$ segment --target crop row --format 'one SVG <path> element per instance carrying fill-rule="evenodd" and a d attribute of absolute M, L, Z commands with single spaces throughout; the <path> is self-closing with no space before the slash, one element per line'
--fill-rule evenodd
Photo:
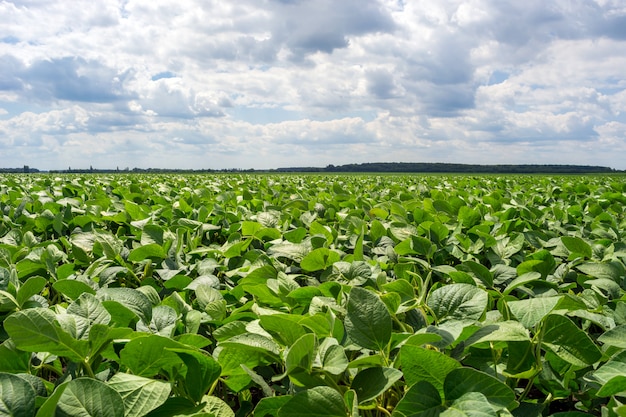
<path fill-rule="evenodd" d="M 338 416 L 527 416 L 626 415 L 626 270 L 625 219 L 626 179 L 620 176 L 568 177 L 529 176 L 103 175 L 72 176 L 8 175 L 0 182 L 0 341 L 0 411 L 18 416 Z"/>

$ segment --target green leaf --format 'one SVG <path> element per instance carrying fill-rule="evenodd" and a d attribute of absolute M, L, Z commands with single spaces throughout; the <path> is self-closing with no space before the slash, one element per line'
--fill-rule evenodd
<path fill-rule="evenodd" d="M 165 382 L 125 373 L 119 372 L 108 381 L 108 385 L 120 394 L 124 404 L 126 417 L 141 417 L 158 407 L 166 401 L 171 391 L 171 385 Z"/>
<path fill-rule="evenodd" d="M 489 269 L 483 265 L 473 261 L 467 261 L 460 265 L 457 269 L 461 271 L 465 271 L 470 273 L 474 275 L 485 287 L 490 288 L 493 286 L 493 276 Z"/>
<path fill-rule="evenodd" d="M 306 333 L 303 326 L 295 322 L 286 314 L 272 314 L 268 315 L 264 315 L 260 317 L 260 323 L 263 328 L 275 337 L 278 342 L 285 346 L 291 346 L 295 341 Z"/>
<path fill-rule="evenodd" d="M 488 295 L 486 291 L 469 284 L 455 283 L 438 288 L 430 293 L 427 304 L 436 316 L 439 322 L 446 320 L 453 319 L 463 320 L 464 319 L 471 319 L 478 320 L 484 314 L 488 301 Z"/>
<path fill-rule="evenodd" d="M 400 362 L 407 386 L 411 386 L 421 381 L 429 382 L 442 396 L 444 383 L 446 376 L 453 370 L 461 367 L 461 364 L 456 360 L 444 354 L 437 351 L 423 348 L 418 346 L 406 345 L 401 347 L 400 356 Z"/>
<path fill-rule="evenodd" d="M 81 294 L 86 293 L 94 294 L 97 292 L 84 282 L 71 279 L 62 279 L 64 280 L 59 280 L 53 283 L 52 286 L 56 291 L 64 295 L 73 300 L 77 299 Z"/>
<path fill-rule="evenodd" d="M 454 401 L 460 398 L 465 394 L 475 392 L 482 393 L 490 403 L 502 409 L 514 406 L 516 396 L 512 389 L 497 379 L 485 373 L 471 368 L 463 367 L 452 370 L 447 376 L 444 383 L 444 389 L 446 401 Z"/>
<path fill-rule="evenodd" d="M 561 299 L 561 296 L 556 296 L 554 297 L 539 297 L 516 301 L 512 301 L 507 304 L 512 313 L 523 326 L 528 329 L 532 329 L 551 311 L 552 311 Z"/>
<path fill-rule="evenodd" d="M 127 343 L 120 353 L 120 363 L 126 366 L 133 374 L 150 378 L 164 371 L 167 376 L 174 376 L 174 370 L 179 368 L 184 362 L 173 352 L 165 348 L 178 349 L 185 349 L 185 346 L 178 343 L 171 339 L 156 335 L 149 335 L 144 337 L 140 337 L 132 340 Z"/>
<path fill-rule="evenodd" d="M 334 375 L 338 375 L 346 370 L 349 364 L 344 348 L 340 345 L 331 345 L 325 352 L 323 357 L 322 364 L 322 369 L 327 372 Z"/>
<path fill-rule="evenodd" d="M 7 416 L 26 417 L 35 416 L 36 402 L 35 404 L 36 393 L 34 389 L 28 381 L 16 375 L 5 373 L 0 373 L 0 415 Z"/>
<path fill-rule="evenodd" d="M 136 248 L 132 250 L 128 256 L 128 260 L 132 262 L 140 262 L 149 259 L 157 262 L 166 259 L 167 255 L 165 251 L 161 245 L 154 243 L 150 243 L 152 244 L 143 245 Z"/>
<path fill-rule="evenodd" d="M 235 414 L 228 404 L 219 398 L 214 396 L 204 396 L 202 400 L 203 405 L 202 412 L 199 416 L 226 417 L 235 417 Z"/>
<path fill-rule="evenodd" d="M 335 262 L 340 261 L 340 256 L 338 253 L 327 248 L 322 247 L 322 248 L 315 249 L 305 256 L 302 260 L 300 264 L 301 268 L 307 271 L 312 272 L 316 271 L 323 270 L 330 266 Z"/>
<path fill-rule="evenodd" d="M 619 375 L 612 378 L 603 385 L 596 395 L 600 397 L 606 397 L 622 393 L 626 393 L 626 375 Z"/>
<path fill-rule="evenodd" d="M 78 299 L 68 306 L 67 312 L 87 319 L 92 324 L 109 324 L 112 317 L 96 297 L 90 293 L 83 293 Z"/>
<path fill-rule="evenodd" d="M 371 367 L 361 371 L 355 376 L 350 388 L 356 391 L 358 400 L 360 404 L 373 400 L 386 391 L 397 381 L 403 376 L 402 372 L 394 368 L 378 367 Z"/>
<path fill-rule="evenodd" d="M 156 244 L 160 246 L 163 245 L 164 241 L 163 237 L 164 235 L 164 229 L 158 225 L 150 224 L 146 224 L 143 228 L 141 232 L 141 238 L 140 243 L 144 246 L 150 244 Z"/>
<path fill-rule="evenodd" d="M 150 323 L 152 316 L 152 305 L 149 299 L 141 292 L 132 288 L 101 288 L 96 295 L 101 301 L 115 301 L 121 304 L 130 310 L 145 323 Z"/>
<path fill-rule="evenodd" d="M 347 417 L 347 412 L 343 397 L 335 390 L 329 387 L 321 386 L 299 392 L 282 406 L 279 411 L 278 417 Z"/>
<path fill-rule="evenodd" d="M 158 305 L 152 311 L 152 320 L 147 324 L 140 321 L 137 325 L 137 331 L 145 331 L 167 337 L 172 337 L 178 320 L 178 316 L 175 310 L 171 307 L 163 305 Z"/>
<path fill-rule="evenodd" d="M 541 273 L 533 271 L 524 274 L 516 278 L 508 284 L 502 293 L 503 295 L 507 295 L 515 289 L 528 283 L 540 281 L 542 278 Z"/>
<path fill-rule="evenodd" d="M 90 417 L 94 416 L 103 417 L 124 417 L 125 413 L 123 398 L 120 394 L 106 384 L 98 380 L 89 378 L 79 378 L 68 383 L 58 401 L 55 416 L 64 417 Z"/>
<path fill-rule="evenodd" d="M 85 340 L 77 340 L 61 328 L 57 321 L 56 315 L 50 310 L 43 308 L 35 308 L 19 311 L 12 314 L 4 320 L 4 328 L 14 342 L 16 347 L 21 350 L 32 352 L 49 352 L 56 355 L 65 357 L 73 361 L 81 362 L 89 355 L 89 343 Z"/>
<path fill-rule="evenodd" d="M 592 258 L 592 249 L 590 245 L 582 239 L 578 237 L 562 236 L 561 240 L 564 245 L 571 253 L 588 258 Z"/>
<path fill-rule="evenodd" d="M 516 321 L 505 321 L 484 326 L 477 331 L 465 341 L 465 345 L 468 346 L 479 343 L 490 342 L 506 342 L 515 341 L 519 342 L 530 341 L 530 336 L 528 330 L 523 325 Z"/>
<path fill-rule="evenodd" d="M 391 417 L 432 417 L 439 416 L 445 409 L 442 403 L 441 397 L 437 389 L 431 384 L 426 381 L 420 381 L 410 387 L 403 397 L 396 406 Z"/>
<path fill-rule="evenodd" d="M 347 314 L 345 320 L 345 327 L 349 338 L 360 346 L 369 349 L 383 351 L 391 338 L 392 324 L 392 319 L 385 305 L 377 295 L 371 291 L 360 287 L 353 287 L 350 291 L 347 306 Z"/>
<path fill-rule="evenodd" d="M 35 276 L 27 279 L 20 287 L 17 293 L 16 299 L 19 306 L 23 306 L 26 301 L 32 296 L 40 293 L 46 285 L 48 281 L 44 278 L 39 276 Z"/>
<path fill-rule="evenodd" d="M 607 331 L 600 336 L 599 336 L 597 340 L 602 343 L 607 345 L 614 346 L 619 348 L 626 349 L 626 325 L 621 325 L 613 328 Z"/>
<path fill-rule="evenodd" d="M 588 335 L 574 324 L 567 316 L 551 314 L 546 317 L 544 324 L 544 334 L 542 340 L 542 344 L 562 359 L 577 366 L 581 366 L 592 365 L 602 357 L 602 353 Z"/>
<path fill-rule="evenodd" d="M 498 415 L 485 396 L 479 392 L 469 392 L 464 394 L 453 402 L 446 411 L 440 414 L 441 417 L 497 417 Z"/>
<path fill-rule="evenodd" d="M 592 277 L 602 279 L 602 278 L 611 280 L 621 285 L 625 271 L 624 270 L 624 266 L 615 262 L 613 263 L 602 263 L 588 262 L 579 265 L 575 268 L 583 273 Z"/>
<path fill-rule="evenodd" d="M 618 354 L 601 366 L 591 374 L 591 378 L 601 384 L 601 388 L 597 395 L 604 396 L 609 396 L 626 390 L 624 378 L 626 374 L 626 352 L 623 351 Z"/>
<path fill-rule="evenodd" d="M 310 371 L 312 367 L 314 356 L 316 349 L 316 338 L 314 333 L 307 333 L 299 338 L 287 351 L 285 359 L 285 367 L 288 375 L 296 369 L 302 369 L 306 371 Z"/>
<path fill-rule="evenodd" d="M 201 400 L 203 396 L 207 393 L 213 384 L 219 377 L 222 369 L 215 359 L 200 352 L 194 351 L 187 349 L 167 349 L 176 353 L 183 361 L 187 366 L 187 372 L 185 378 L 185 389 L 192 399 L 197 402 Z"/>
<path fill-rule="evenodd" d="M 280 409 L 282 407 L 293 397 L 289 395 L 282 395 L 282 396 L 262 398 L 258 403 L 254 409 L 253 417 L 272 417 L 277 416 Z"/>
<path fill-rule="evenodd" d="M 15 374 L 25 372 L 29 372 L 30 370 L 31 353 L 19 350 L 15 347 L 15 343 L 9 338 L 0 345 L 0 372 L 5 372 Z"/>

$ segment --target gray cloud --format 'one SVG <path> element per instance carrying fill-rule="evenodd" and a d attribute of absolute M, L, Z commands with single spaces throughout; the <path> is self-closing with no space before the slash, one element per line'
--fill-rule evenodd
<path fill-rule="evenodd" d="M 603 163 L 626 169 L 620 151 L 626 148 L 626 54 L 626 8 L 621 0 L 587 1 L 444 0 L 433 2 L 382 0 L 244 0 L 237 2 L 210 0 L 95 1 L 76 4 L 67 0 L 0 1 L 0 46 L 0 166 L 15 164 L 15 157 L 41 169 L 67 166 L 71 156 L 101 166 L 146 166 L 233 167 L 334 164 L 380 160 L 523 163 L 528 162 Z"/>
<path fill-rule="evenodd" d="M 65 57 L 47 60 L 38 61 L 24 70 L 21 79 L 24 87 L 33 98 L 47 100 L 59 100 L 100 103 L 117 101 L 128 97 L 124 91 L 123 84 L 129 73 L 120 73 L 95 61 L 88 61 L 82 58 Z"/>

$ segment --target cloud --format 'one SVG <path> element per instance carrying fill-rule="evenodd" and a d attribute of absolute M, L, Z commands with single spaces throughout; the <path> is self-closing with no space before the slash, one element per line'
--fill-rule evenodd
<path fill-rule="evenodd" d="M 216 0 L 126 0 L 121 2 L 52 0 L 0 1 L 1 28 L 0 87 L 0 166 L 26 164 L 43 169 L 63 167 L 76 160 L 99 166 L 269 167 L 397 160 L 490 163 L 584 163 L 626 168 L 618 151 L 626 142 L 626 57 L 619 52 L 626 48 L 626 7 L 618 0 L 556 2 L 499 0 L 443 0 L 435 2 L 384 0 L 276 0 L 227 2 Z"/>
<path fill-rule="evenodd" d="M 73 102 L 92 102 L 97 103 L 117 101 L 128 98 L 124 92 L 123 84 L 129 73 L 120 73 L 95 61 L 87 61 L 81 58 L 64 57 L 37 61 L 27 66 L 11 55 L 4 55 L 0 60 L 0 64 L 3 69 L 0 79 L 0 90 L 20 92 L 26 98 L 38 101 L 50 101 L 61 100 Z"/>

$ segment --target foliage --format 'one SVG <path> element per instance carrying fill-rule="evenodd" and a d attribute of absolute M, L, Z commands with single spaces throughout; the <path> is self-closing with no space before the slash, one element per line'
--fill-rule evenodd
<path fill-rule="evenodd" d="M 70 415 L 151 416 L 473 416 L 626 415 L 626 246 L 624 241 L 626 190 L 625 177 L 290 175 L 127 175 L 62 176 L 6 175 L 0 186 L 0 321 L 0 409 L 2 414 L 26 416 Z"/>

